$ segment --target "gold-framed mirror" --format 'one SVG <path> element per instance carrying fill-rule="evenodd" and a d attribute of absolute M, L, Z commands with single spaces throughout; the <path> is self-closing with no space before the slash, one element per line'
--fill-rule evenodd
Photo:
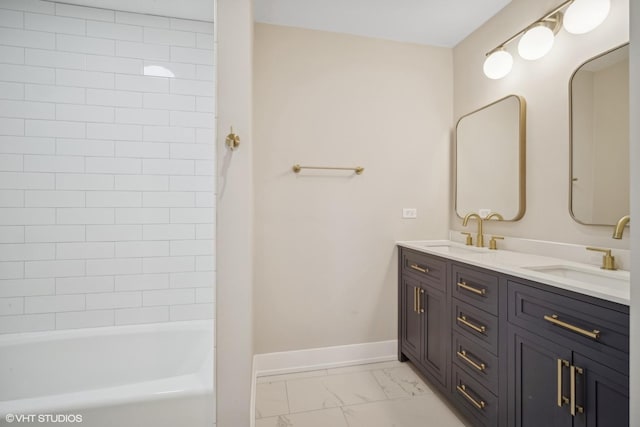
<path fill-rule="evenodd" d="M 586 225 L 615 225 L 619 219 L 630 212 L 629 200 L 630 196 L 629 163 L 629 56 L 628 43 L 591 58 L 576 69 L 570 80 L 569 87 L 570 115 L 570 175 L 569 210 L 573 220 Z"/>
<path fill-rule="evenodd" d="M 523 217 L 526 206 L 525 185 L 526 133 L 526 103 L 523 97 L 516 95 L 509 95 L 460 118 L 456 126 L 455 161 L 455 213 L 461 218 L 470 212 L 481 213 L 496 212 L 502 215 L 505 221 L 516 221 Z"/>

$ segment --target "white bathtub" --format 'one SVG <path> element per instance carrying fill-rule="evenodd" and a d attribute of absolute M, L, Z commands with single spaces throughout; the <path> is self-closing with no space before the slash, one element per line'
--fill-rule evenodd
<path fill-rule="evenodd" d="M 82 415 L 82 423 L 51 423 L 56 426 L 77 424 L 84 427 L 119 426 L 151 427 L 168 426 L 211 427 L 214 423 L 215 405 L 213 382 L 213 321 L 190 321 L 155 324 L 17 334 L 0 336 L 0 425 L 8 425 L 12 415 L 51 414 Z M 26 424 L 43 426 L 47 423 L 35 422 Z"/>

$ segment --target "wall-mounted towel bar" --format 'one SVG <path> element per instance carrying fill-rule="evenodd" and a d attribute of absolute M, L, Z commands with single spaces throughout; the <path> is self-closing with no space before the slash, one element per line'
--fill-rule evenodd
<path fill-rule="evenodd" d="M 360 175 L 364 172 L 364 168 L 359 166 L 355 167 L 331 167 L 309 166 L 302 166 L 296 163 L 292 168 L 295 173 L 299 173 L 303 169 L 309 169 L 332 170 L 351 170 L 355 172 L 355 174 Z"/>

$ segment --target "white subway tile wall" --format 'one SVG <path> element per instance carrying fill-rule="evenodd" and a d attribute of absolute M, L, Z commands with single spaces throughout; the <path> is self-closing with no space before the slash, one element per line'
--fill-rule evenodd
<path fill-rule="evenodd" d="M 33 0 L 1 0 L 0 5 L 0 333 L 8 333 L 214 318 L 215 288 L 215 99 L 214 24 Z"/>

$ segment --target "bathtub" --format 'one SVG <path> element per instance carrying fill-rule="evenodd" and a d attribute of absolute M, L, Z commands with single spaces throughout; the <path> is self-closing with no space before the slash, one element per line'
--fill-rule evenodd
<path fill-rule="evenodd" d="M 213 381 L 214 350 L 212 321 L 187 321 L 166 323 L 17 334 L 0 336 L 0 425 L 18 424 L 37 425 L 80 425 L 84 427 L 121 426 L 149 427 L 168 426 L 210 427 L 214 425 L 215 404 Z"/>

